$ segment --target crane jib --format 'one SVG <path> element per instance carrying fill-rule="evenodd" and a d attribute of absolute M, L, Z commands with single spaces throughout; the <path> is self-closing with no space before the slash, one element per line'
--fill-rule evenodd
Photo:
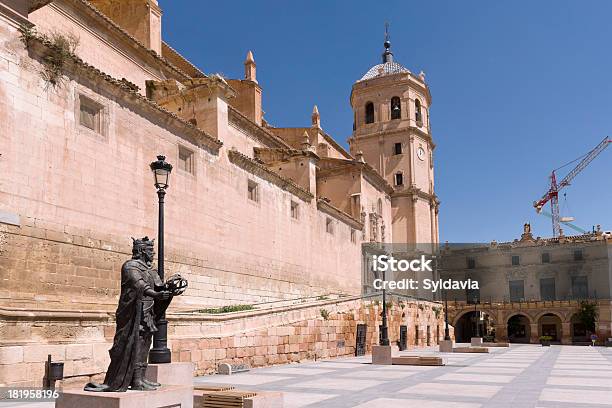
<path fill-rule="evenodd" d="M 583 159 L 557 184 L 555 170 L 550 174 L 551 184 L 549 189 L 540 200 L 536 201 L 533 205 L 538 213 L 541 212 L 543 206 L 550 200 L 551 204 L 553 229 L 553 237 L 556 237 L 560 233 L 558 198 L 558 192 L 565 187 L 583 170 L 612 142 L 612 140 L 607 135 L 598 145 L 581 158 Z"/>

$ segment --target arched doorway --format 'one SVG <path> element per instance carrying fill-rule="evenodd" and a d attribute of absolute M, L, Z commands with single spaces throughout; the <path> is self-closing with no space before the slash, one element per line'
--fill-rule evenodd
<path fill-rule="evenodd" d="M 530 322 L 528 318 L 524 315 L 520 314 L 516 314 L 509 318 L 507 323 L 508 341 L 515 343 L 529 343 L 530 339 Z"/>
<path fill-rule="evenodd" d="M 580 320 L 577 314 L 574 314 L 570 321 L 570 329 L 571 333 L 572 343 L 583 343 L 590 344 L 590 340 L 588 331 L 586 327 Z"/>
<path fill-rule="evenodd" d="M 560 342 L 562 335 L 562 322 L 560 317 L 555 314 L 551 313 L 547 313 L 538 318 L 538 324 L 539 336 L 547 336 L 551 338 L 550 342 Z"/>
<path fill-rule="evenodd" d="M 471 311 L 462 315 L 456 322 L 455 327 L 454 325 L 456 342 L 461 343 L 469 343 L 472 337 L 486 337 L 494 326 L 486 313 L 479 311 Z"/>

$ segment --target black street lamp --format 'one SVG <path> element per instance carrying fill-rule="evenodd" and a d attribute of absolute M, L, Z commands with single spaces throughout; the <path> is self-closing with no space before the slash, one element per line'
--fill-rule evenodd
<path fill-rule="evenodd" d="M 168 185 L 169 176 L 172 170 L 172 165 L 166 162 L 164 155 L 157 155 L 158 160 L 151 163 L 150 167 L 154 175 L 155 184 L 159 201 L 158 228 L 158 274 L 163 283 L 164 277 L 164 199 Z M 167 345 L 167 322 L 164 311 L 158 318 L 156 324 L 158 331 L 154 333 L 153 346 L 149 353 L 149 363 L 171 363 L 171 352 Z"/>
<path fill-rule="evenodd" d="M 477 309 L 477 297 L 474 297 L 475 313 L 475 318 L 476 330 L 475 337 L 479 338 L 480 336 L 480 330 L 479 326 L 480 320 L 480 313 Z"/>
<path fill-rule="evenodd" d="M 381 331 L 380 346 L 389 346 L 388 330 L 387 323 L 386 297 L 385 271 L 383 269 L 382 281 L 383 279 L 382 300 L 383 304 L 382 309 L 382 320 Z"/>
<path fill-rule="evenodd" d="M 444 288 L 444 294 L 445 324 L 445 335 L 444 340 L 447 341 L 451 340 L 450 335 L 449 325 L 448 314 L 448 290 Z"/>

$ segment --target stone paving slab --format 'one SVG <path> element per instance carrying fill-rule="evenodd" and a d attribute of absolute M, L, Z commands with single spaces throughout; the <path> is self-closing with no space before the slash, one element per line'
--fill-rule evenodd
<path fill-rule="evenodd" d="M 597 347 L 575 346 L 553 346 L 544 348 L 538 345 L 513 345 L 509 348 L 497 348 L 491 354 L 455 355 L 437 352 L 434 348 L 408 350 L 404 354 L 443 357 L 448 365 L 441 367 L 397 366 L 372 366 L 368 357 L 347 358 L 257 369 L 239 375 L 258 378 L 247 388 L 257 390 L 283 391 L 285 398 L 285 408 L 397 408 L 402 407 L 443 408 L 612 408 L 612 350 Z M 201 377 L 196 381 L 233 384 L 232 377 L 211 376 Z"/>

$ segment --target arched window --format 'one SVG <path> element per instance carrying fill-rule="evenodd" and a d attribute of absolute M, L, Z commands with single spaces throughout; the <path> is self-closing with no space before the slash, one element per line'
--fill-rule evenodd
<path fill-rule="evenodd" d="M 383 206 L 381 198 L 378 198 L 377 203 L 377 215 L 382 216 Z"/>
<path fill-rule="evenodd" d="M 390 107 L 391 111 L 391 115 L 390 115 L 392 120 L 401 118 L 401 102 L 399 97 L 396 96 L 391 98 L 391 103 Z"/>
<path fill-rule="evenodd" d="M 372 102 L 368 102 L 365 106 L 365 123 L 367 124 L 374 123 L 374 106 Z"/>
<path fill-rule="evenodd" d="M 419 99 L 415 99 L 415 119 L 417 123 L 420 127 L 422 123 L 421 103 Z"/>
<path fill-rule="evenodd" d="M 403 184 L 403 175 L 401 172 L 397 172 L 399 173 L 396 173 L 394 179 L 395 177 L 395 185 L 398 186 L 402 186 Z"/>

